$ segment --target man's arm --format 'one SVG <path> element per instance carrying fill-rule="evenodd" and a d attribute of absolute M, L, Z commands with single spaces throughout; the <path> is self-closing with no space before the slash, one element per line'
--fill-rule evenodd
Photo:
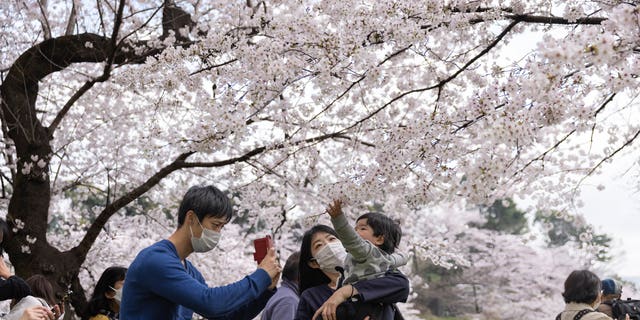
<path fill-rule="evenodd" d="M 239 281 L 225 286 L 215 287 L 210 287 L 198 281 L 184 270 L 184 266 L 178 261 L 173 259 L 163 259 L 164 255 L 158 255 L 153 259 L 147 259 L 144 268 L 149 289 L 156 294 L 196 312 L 208 318 L 221 317 L 242 307 L 261 296 L 271 284 L 272 280 L 265 270 L 259 269 Z"/>
<path fill-rule="evenodd" d="M 225 315 L 213 317 L 207 319 L 214 320 L 249 320 L 255 318 L 264 308 L 270 298 L 275 294 L 276 290 L 266 290 L 261 296 L 254 300 L 250 302 L 246 305 L 235 310 Z M 285 318 L 273 317 L 273 319 L 287 319 Z"/>

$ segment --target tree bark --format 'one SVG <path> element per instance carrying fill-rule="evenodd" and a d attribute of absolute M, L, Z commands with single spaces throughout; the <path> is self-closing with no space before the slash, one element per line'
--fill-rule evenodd
<path fill-rule="evenodd" d="M 126 44 L 118 44 L 111 38 L 85 33 L 86 34 L 69 35 L 48 39 L 27 50 L 14 62 L 0 87 L 2 121 L 6 128 L 6 135 L 16 144 L 17 168 L 13 181 L 13 190 L 9 204 L 7 220 L 14 233 L 5 246 L 18 275 L 25 278 L 35 274 L 45 275 L 53 285 L 59 298 L 70 289 L 74 290 L 71 299 L 77 314 L 81 315 L 87 305 L 84 290 L 78 279 L 80 269 L 100 230 L 112 215 L 158 183 L 162 178 L 181 167 L 174 162 L 161 170 L 144 184 L 111 204 L 90 227 L 91 234 L 82 241 L 80 246 L 66 252 L 62 252 L 49 244 L 46 238 L 51 191 L 49 168 L 52 152 L 50 141 L 57 126 L 76 99 L 91 88 L 94 83 L 108 80 L 110 73 L 107 67 L 102 76 L 87 83 L 65 106 L 49 128 L 42 125 L 36 114 L 36 103 L 40 81 L 49 74 L 62 70 L 73 63 L 104 62 L 117 64 L 142 62 L 147 57 L 160 53 L 163 48 L 148 48 L 143 54 L 137 54 Z M 178 160 L 183 161 L 191 154 L 183 154 Z M 135 43 L 138 47 L 146 43 Z M 173 30 L 177 35 L 180 30 Z M 188 13 L 182 13 L 190 18 Z M 117 35 L 117 30 L 112 34 Z"/>

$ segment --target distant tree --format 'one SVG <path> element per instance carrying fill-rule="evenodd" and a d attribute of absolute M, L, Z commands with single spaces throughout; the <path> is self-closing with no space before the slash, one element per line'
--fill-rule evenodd
<path fill-rule="evenodd" d="M 487 221 L 479 225 L 471 224 L 477 227 L 517 235 L 526 233 L 529 230 L 527 217 L 525 212 L 518 209 L 514 201 L 510 198 L 508 198 L 495 200 L 491 206 L 481 205 L 479 207 L 480 213 Z"/>
<path fill-rule="evenodd" d="M 587 246 L 597 249 L 596 257 L 597 261 L 605 262 L 611 260 L 612 257 L 610 252 L 612 237 L 607 234 L 594 232 L 593 227 L 584 221 L 584 218 L 580 215 L 574 216 L 558 211 L 554 211 L 549 214 L 540 211 L 536 213 L 534 222 L 539 224 L 545 232 L 545 241 L 549 247 L 557 247 L 562 246 L 569 242 L 574 242 L 584 247 Z"/>

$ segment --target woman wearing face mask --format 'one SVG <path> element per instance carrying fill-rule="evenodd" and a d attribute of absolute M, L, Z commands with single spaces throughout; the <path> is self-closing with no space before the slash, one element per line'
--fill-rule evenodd
<path fill-rule="evenodd" d="M 150 319 L 158 320 L 169 319 L 191 319 L 194 312 L 211 319 L 252 319 L 259 314 L 275 291 L 281 270 L 273 248 L 269 249 L 267 254 L 254 272 L 238 281 L 221 287 L 209 287 L 201 274 L 193 264 L 186 259 L 193 252 L 208 254 L 213 260 L 218 253 L 208 253 L 215 248 L 220 238 L 221 229 L 231 220 L 233 212 L 231 202 L 225 194 L 213 186 L 197 186 L 189 189 L 183 198 L 178 210 L 178 228 L 168 239 L 160 241 L 142 250 L 128 268 L 127 279 L 124 285 L 122 303 L 120 309 L 120 317 L 125 320 Z"/>
<path fill-rule="evenodd" d="M 299 275 L 301 296 L 295 320 L 307 320 L 312 319 L 317 309 L 327 302 L 332 302 L 335 307 L 346 301 L 353 308 L 358 309 L 366 304 L 373 305 L 380 305 L 382 309 L 382 317 L 374 320 L 390 320 L 394 318 L 395 311 L 393 303 L 406 301 L 409 293 L 409 282 L 405 276 L 398 272 L 388 272 L 384 277 L 362 281 L 339 287 L 339 280 L 346 253 L 334 230 L 330 227 L 323 225 L 316 225 L 304 234 L 300 251 Z M 322 320 L 344 320 L 336 318 L 335 310 L 328 318 Z M 359 318 L 349 320 L 363 320 Z"/>
<path fill-rule="evenodd" d="M 115 320 L 119 319 L 119 313 L 122 294 L 122 288 L 124 284 L 125 277 L 127 270 L 125 267 L 113 266 L 104 270 L 95 287 L 86 309 L 83 319 L 94 320 Z"/>

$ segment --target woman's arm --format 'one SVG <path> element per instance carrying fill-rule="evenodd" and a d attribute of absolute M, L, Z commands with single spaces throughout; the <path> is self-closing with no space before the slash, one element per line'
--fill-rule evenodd
<path fill-rule="evenodd" d="M 19 300 L 24 297 L 31 294 L 31 291 L 29 287 L 23 279 L 19 277 L 11 275 L 9 268 L 4 261 L 5 260 L 0 256 L 0 279 L 0 300 L 4 300 L 13 299 Z"/>
<path fill-rule="evenodd" d="M 323 319 L 335 319 L 336 311 L 339 305 L 352 297 L 357 297 L 359 302 L 390 304 L 400 302 L 406 302 L 410 291 L 408 279 L 402 273 L 395 271 L 389 271 L 383 277 L 367 280 L 360 281 L 354 284 L 349 284 L 342 287 L 335 291 L 313 315 L 312 319 L 317 319 L 321 314 Z"/>
<path fill-rule="evenodd" d="M 397 271 L 389 271 L 382 277 L 358 282 L 352 285 L 357 293 L 353 295 L 358 297 L 359 301 L 381 303 L 389 303 L 406 302 L 410 291 L 409 280 L 401 273 Z"/>

